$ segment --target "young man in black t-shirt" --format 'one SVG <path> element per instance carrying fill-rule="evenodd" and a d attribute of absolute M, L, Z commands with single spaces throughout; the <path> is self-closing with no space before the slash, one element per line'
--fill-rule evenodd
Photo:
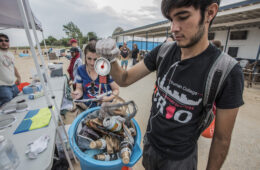
<path fill-rule="evenodd" d="M 213 45 L 209 43 L 208 36 L 209 27 L 217 13 L 220 1 L 216 0 L 162 0 L 161 6 L 163 15 L 171 21 L 171 31 L 176 42 L 172 47 L 170 51 L 161 62 L 160 70 L 158 70 L 157 61 L 157 56 L 160 46 L 154 49 L 140 62 L 127 71 L 121 69 L 119 65 L 115 62 L 112 63 L 111 75 L 116 82 L 121 86 L 128 86 L 147 75 L 153 71 L 157 71 L 156 89 L 153 95 L 151 113 L 145 137 L 144 138 L 143 163 L 146 170 L 164 170 L 168 169 L 185 170 L 197 169 L 197 140 L 199 136 L 197 130 L 202 116 L 204 91 L 208 73 L 213 63 L 220 54 L 222 52 Z M 207 169 L 220 169 L 226 157 L 230 144 L 232 131 L 239 108 L 243 103 L 242 92 L 243 94 L 243 75 L 240 66 L 236 65 L 231 71 L 224 81 L 215 101 L 217 109 L 215 123 L 215 131 L 210 150 Z M 112 61 L 118 54 L 118 49 L 114 48 L 115 42 L 111 39 L 99 41 L 96 47 L 98 53 Z"/>

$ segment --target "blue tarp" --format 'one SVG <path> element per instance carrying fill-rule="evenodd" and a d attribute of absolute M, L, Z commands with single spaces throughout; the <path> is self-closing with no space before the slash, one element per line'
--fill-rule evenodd
<path fill-rule="evenodd" d="M 132 49 L 132 47 L 133 43 L 137 44 L 139 50 L 150 51 L 154 48 L 162 43 L 163 42 L 152 42 L 148 41 L 147 44 L 147 48 L 146 45 L 146 41 L 127 41 L 126 44 L 127 42 L 127 46 L 131 51 Z M 123 45 L 123 42 L 118 42 L 117 45 L 119 48 L 119 45 Z"/>
<path fill-rule="evenodd" d="M 19 52 L 19 57 L 28 57 L 29 55 L 30 54 L 20 53 Z"/>

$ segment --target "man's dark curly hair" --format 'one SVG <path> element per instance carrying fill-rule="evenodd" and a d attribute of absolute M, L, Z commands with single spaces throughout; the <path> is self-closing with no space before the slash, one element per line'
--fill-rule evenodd
<path fill-rule="evenodd" d="M 171 20 L 170 16 L 169 15 L 171 9 L 173 8 L 188 7 L 192 6 L 196 9 L 200 9 L 201 16 L 202 18 L 200 22 L 201 25 L 204 21 L 205 13 L 206 8 L 212 4 L 213 3 L 217 3 L 219 5 L 221 0 L 162 0 L 161 5 L 161 9 L 162 13 L 167 19 Z M 213 20 L 212 18 L 210 25 L 211 25 Z"/>

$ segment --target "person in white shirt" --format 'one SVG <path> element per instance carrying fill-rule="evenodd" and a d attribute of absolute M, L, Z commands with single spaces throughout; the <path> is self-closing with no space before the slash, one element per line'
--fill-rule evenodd
<path fill-rule="evenodd" d="M 0 33 L 0 107 L 5 103 L 10 101 L 12 99 L 18 95 L 19 91 L 17 87 L 21 82 L 21 78 L 19 73 L 16 68 L 14 64 L 14 55 L 10 52 L 8 51 L 9 47 L 9 40 L 8 36 L 2 33 Z"/>

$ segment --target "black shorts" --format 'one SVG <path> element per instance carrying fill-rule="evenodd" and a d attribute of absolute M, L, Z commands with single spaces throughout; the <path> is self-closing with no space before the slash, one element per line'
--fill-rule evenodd
<path fill-rule="evenodd" d="M 198 156 L 197 149 L 197 145 L 196 147 L 191 155 L 190 155 L 186 158 L 182 160 L 173 160 L 166 158 L 168 157 L 157 153 L 151 145 L 146 136 L 144 138 L 143 158 L 143 159 L 142 163 L 145 169 L 146 170 L 197 170 L 197 154 Z"/>

